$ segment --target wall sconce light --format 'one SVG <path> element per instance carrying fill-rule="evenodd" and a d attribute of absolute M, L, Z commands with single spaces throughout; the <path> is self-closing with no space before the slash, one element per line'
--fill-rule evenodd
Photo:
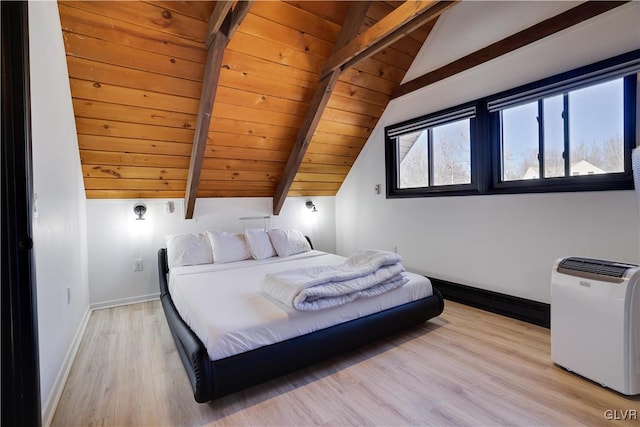
<path fill-rule="evenodd" d="M 307 201 L 305 205 L 305 206 L 313 212 L 318 212 L 318 211 L 315 205 L 312 201 Z"/>
<path fill-rule="evenodd" d="M 136 205 L 135 203 L 133 210 L 134 212 L 137 216 L 136 220 L 145 220 L 144 215 L 146 213 L 147 209 L 146 205 L 143 203 L 137 203 Z"/>

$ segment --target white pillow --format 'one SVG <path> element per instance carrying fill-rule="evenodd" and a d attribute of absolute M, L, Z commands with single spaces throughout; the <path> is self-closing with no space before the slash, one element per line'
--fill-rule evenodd
<path fill-rule="evenodd" d="M 279 257 L 286 257 L 295 254 L 310 251 L 311 249 L 310 245 L 301 231 L 294 229 L 284 230 L 286 229 L 271 229 L 267 231 L 271 241 Z"/>
<path fill-rule="evenodd" d="M 215 263 L 225 263 L 243 260 L 250 258 L 251 254 L 243 234 L 232 233 L 221 231 L 207 231 L 207 234 L 210 240 L 213 251 L 213 259 Z"/>
<path fill-rule="evenodd" d="M 244 235 L 252 256 L 257 260 L 269 258 L 275 256 L 276 253 L 266 230 L 262 229 L 246 229 Z"/>
<path fill-rule="evenodd" d="M 209 240 L 205 234 L 199 234 L 165 235 L 167 247 L 167 255 L 169 268 L 180 266 L 195 265 L 213 263 L 213 255 L 211 245 Z"/>

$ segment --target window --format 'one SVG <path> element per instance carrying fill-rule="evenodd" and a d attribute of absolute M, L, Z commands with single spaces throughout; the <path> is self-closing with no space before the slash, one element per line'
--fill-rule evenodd
<path fill-rule="evenodd" d="M 389 145 L 393 159 L 394 171 L 393 185 L 396 191 L 408 195 L 426 192 L 435 192 L 458 191 L 472 186 L 471 162 L 472 132 L 475 114 L 475 106 L 462 107 L 397 125 L 387 129 L 387 137 L 390 141 Z"/>
<path fill-rule="evenodd" d="M 509 181 L 555 178 L 573 176 L 617 173 L 624 172 L 624 78 L 614 80 L 500 110 L 501 144 L 501 156 L 502 160 L 501 181 Z"/>
<path fill-rule="evenodd" d="M 465 119 L 411 133 L 398 136 L 399 164 L 399 188 L 412 188 L 438 186 L 471 183 L 470 130 L 470 119 Z"/>
<path fill-rule="evenodd" d="M 637 84 L 640 68 L 640 49 L 623 55 L 450 109 L 385 128 L 386 149 L 387 197 L 402 197 L 561 191 L 589 191 L 633 188 L 631 165 L 631 151 L 636 145 L 636 130 Z"/>

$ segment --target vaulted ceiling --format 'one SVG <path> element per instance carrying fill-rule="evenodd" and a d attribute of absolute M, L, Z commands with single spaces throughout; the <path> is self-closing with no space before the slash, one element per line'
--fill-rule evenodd
<path fill-rule="evenodd" d="M 429 33 L 440 12 L 420 24 L 418 28 L 351 66 L 338 63 L 337 81 L 322 86 L 337 52 L 359 34 L 366 33 L 363 44 L 370 45 L 373 32 L 382 30 L 375 26 L 404 2 L 274 1 L 238 2 L 167 1 L 59 1 L 59 6 L 87 198 L 187 198 L 188 178 L 200 113 L 206 124 L 206 102 L 201 102 L 213 88 L 213 106 L 206 129 L 200 176 L 195 179 L 197 197 L 255 196 L 296 195 L 335 195 L 367 139 Z M 224 43 L 215 44 L 216 18 L 219 32 L 226 31 Z M 440 2 L 410 2 L 427 10 Z M 207 82 L 212 72 L 217 80 L 213 87 Z M 415 5 L 417 11 L 406 16 L 413 18 L 423 12 Z M 206 61 L 211 61 L 213 70 L 207 72 Z M 221 54 L 218 64 L 210 57 Z M 233 34 L 228 25 L 236 23 Z"/>
<path fill-rule="evenodd" d="M 335 195 L 390 100 L 540 39 L 610 9 L 624 2 L 587 2 L 401 85 L 406 73 L 440 15 L 457 3 L 441 1 L 289 1 L 58 1 L 87 198 L 185 198 L 189 218 L 198 197 L 273 197 L 276 215 L 287 196 Z"/>

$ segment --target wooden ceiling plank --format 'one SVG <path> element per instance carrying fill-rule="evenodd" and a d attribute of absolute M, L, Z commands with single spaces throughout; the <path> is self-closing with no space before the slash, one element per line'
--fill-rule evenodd
<path fill-rule="evenodd" d="M 191 80 L 197 82 L 201 80 L 204 67 L 203 64 L 148 51 L 138 49 L 103 40 L 71 33 L 64 32 L 64 40 L 67 55 L 118 66 Z"/>
<path fill-rule="evenodd" d="M 278 215 L 285 201 L 287 194 L 314 134 L 340 74 L 338 69 L 333 72 L 321 78 L 297 137 L 295 143 L 277 186 L 273 199 L 273 214 Z M 346 45 L 356 36 L 357 32 L 369 6 L 369 2 L 353 2 L 350 7 L 341 30 L 339 34 L 332 54 Z"/>
<path fill-rule="evenodd" d="M 205 41 L 207 23 L 184 14 L 168 10 L 156 4 L 137 1 L 119 1 L 114 8 L 114 1 L 62 1 L 59 3 L 74 7 L 83 9 L 93 13 L 127 22 L 142 27 L 174 35 L 201 43 Z"/>
<path fill-rule="evenodd" d="M 78 146 L 82 150 L 107 151 L 129 153 L 169 155 L 189 157 L 191 151 L 191 144 L 129 138 L 124 138 L 95 135 L 78 134 Z"/>
<path fill-rule="evenodd" d="M 358 67 L 353 67 L 342 72 L 340 76 L 339 80 L 345 82 L 387 95 L 390 95 L 400 82 L 401 81 L 394 82 L 381 78 L 370 73 L 361 71 Z"/>
<path fill-rule="evenodd" d="M 85 188 L 89 190 L 124 190 L 132 188 L 135 188 L 139 190 L 183 190 L 186 180 L 154 179 L 139 179 L 117 178 L 97 178 L 85 177 L 84 180 Z"/>
<path fill-rule="evenodd" d="M 307 153 L 305 156 L 304 161 L 310 163 L 328 165 L 342 166 L 346 166 L 351 167 L 357 156 L 338 156 L 326 154 Z"/>
<path fill-rule="evenodd" d="M 321 72 L 321 76 L 325 76 L 337 69 L 345 69 L 363 59 L 373 55 L 441 14 L 456 3 L 432 0 L 424 1 L 407 1 L 402 5 L 364 32 L 355 38 L 347 45 L 335 52 L 326 62 Z"/>
<path fill-rule="evenodd" d="M 581 4 L 560 14 L 536 24 L 479 50 L 414 79 L 399 86 L 392 95 L 392 99 L 395 99 L 439 81 L 467 70 L 506 54 L 548 36 L 589 19 L 628 2 L 626 1 L 611 1 L 593 2 L 589 1 Z"/>
<path fill-rule="evenodd" d="M 95 81 L 83 80 L 70 77 L 69 80 L 71 88 L 71 93 L 74 98 L 78 98 L 106 102 L 116 104 L 190 114 L 196 115 L 199 102 L 192 98 L 179 96 L 129 88 L 114 85 L 107 83 L 102 83 Z"/>
<path fill-rule="evenodd" d="M 314 143 L 312 142 L 307 149 L 307 153 L 314 154 L 328 154 L 342 156 L 356 157 L 360 151 L 360 147 L 353 147 L 343 146 L 332 144 L 328 144 Z"/>
<path fill-rule="evenodd" d="M 278 172 L 252 171 L 234 171 L 228 170 L 224 171 L 218 170 L 203 170 L 201 180 L 218 180 L 222 181 L 226 180 L 233 181 L 263 181 L 276 183 L 280 175 Z"/>
<path fill-rule="evenodd" d="M 284 162 L 287 160 L 288 154 L 286 151 L 238 148 L 239 147 L 218 146 L 210 143 L 206 150 L 205 155 L 208 158 L 216 158 L 235 159 L 237 160 L 244 159 L 266 161 L 275 161 Z"/>
<path fill-rule="evenodd" d="M 352 100 L 359 100 L 363 101 L 386 108 L 390 100 L 390 94 L 375 91 L 368 88 L 345 81 L 339 79 L 335 86 L 334 93 Z"/>
<path fill-rule="evenodd" d="M 197 106 L 201 88 L 201 83 L 190 80 L 147 72 L 94 61 L 67 55 L 67 61 L 69 76 L 73 78 L 88 80 L 100 84 L 106 83 L 124 88 L 185 97 L 195 100 Z"/>
<path fill-rule="evenodd" d="M 210 130 L 209 135 L 209 140 L 215 140 L 217 145 L 226 146 L 234 146 L 248 148 L 256 148 L 276 150 L 290 151 L 293 145 L 293 139 L 284 139 L 264 136 L 262 135 L 247 135 L 234 133 L 216 132 Z"/>
<path fill-rule="evenodd" d="M 113 18 L 146 28 L 159 31 L 203 43 L 207 24 L 208 23 L 177 12 L 173 12 L 155 4 L 135 1 L 127 2 L 97 1 L 63 1 L 59 3 L 93 12 L 96 14 Z"/>
<path fill-rule="evenodd" d="M 337 122 L 330 121 L 323 118 L 320 121 L 317 127 L 317 131 L 328 133 L 333 133 L 341 135 L 351 136 L 355 136 L 363 138 L 368 138 L 370 134 L 373 129 L 372 127 L 364 127 L 351 124 L 345 124 Z"/>
<path fill-rule="evenodd" d="M 335 174 L 313 173 L 299 172 L 296 176 L 296 181 L 319 182 L 327 182 L 342 183 L 346 176 L 342 174 Z"/>
<path fill-rule="evenodd" d="M 201 43 L 174 35 L 143 27 L 113 18 L 104 16 L 66 5 L 61 3 L 59 6 L 60 20 L 63 31 L 84 35 L 103 40 L 107 40 L 127 46 L 189 60 L 195 62 L 204 63 L 206 56 L 206 52 Z"/>
<path fill-rule="evenodd" d="M 324 112 L 323 119 L 328 121 L 365 127 L 371 129 L 375 126 L 378 120 L 378 116 L 372 116 L 332 109 L 327 107 Z"/>
<path fill-rule="evenodd" d="M 229 44 L 230 38 L 245 17 L 249 10 L 251 3 L 240 1 L 232 11 L 228 10 L 223 21 L 229 22 L 227 28 L 217 27 L 211 42 L 207 47 L 208 53 L 203 82 L 192 152 L 189 168 L 187 184 L 185 192 L 185 218 L 190 220 L 193 216 L 204 156 L 207 143 L 213 108 L 226 46 Z M 210 21 L 217 21 L 218 17 L 215 6 Z M 209 30 L 213 29 L 210 24 Z"/>
<path fill-rule="evenodd" d="M 163 127 L 190 129 L 194 127 L 196 118 L 195 114 L 188 114 L 176 112 L 170 112 L 141 107 L 130 106 L 83 99 L 75 97 L 72 101 L 75 114 L 76 117 L 81 117 L 98 119 L 158 126 L 160 128 L 148 128 L 160 133 L 164 131 Z M 154 137 L 152 131 L 150 137 Z"/>
<path fill-rule="evenodd" d="M 307 54 L 308 53 L 294 49 L 289 46 L 274 42 L 270 40 L 249 34 L 239 30 L 229 45 L 229 49 L 233 50 L 257 57 L 261 59 L 282 65 L 297 68 L 312 73 L 317 79 L 317 74 L 323 66 L 324 61 L 321 57 Z"/>
<path fill-rule="evenodd" d="M 241 159 L 242 160 L 229 159 L 205 158 L 204 163 L 205 170 L 232 171 L 258 171 L 276 173 L 280 173 L 285 161 L 281 162 L 265 161 Z"/>
<path fill-rule="evenodd" d="M 238 107 L 250 108 L 257 112 L 261 113 L 266 111 L 303 117 L 304 113 L 300 111 L 300 107 L 308 108 L 308 105 L 295 101 L 289 100 L 275 96 L 266 96 L 266 95 L 248 91 L 241 89 L 224 86 L 221 82 L 218 88 L 217 98 L 220 103 L 237 106 Z"/>
<path fill-rule="evenodd" d="M 101 151 L 85 150 L 80 150 L 80 157 L 83 164 L 93 164 L 97 165 L 104 164 L 110 164 L 127 166 L 152 167 L 182 168 L 186 170 L 189 163 L 189 159 L 185 157 L 172 156 L 168 155 L 143 154 L 131 153 L 121 153 Z"/>
<path fill-rule="evenodd" d="M 246 19 L 247 25 L 241 30 L 246 33 L 259 38 L 263 38 L 298 51 L 317 56 L 324 60 L 329 56 L 333 47 L 333 43 L 321 39 L 305 32 L 291 28 L 287 23 L 277 23 L 271 20 L 250 13 Z"/>
<path fill-rule="evenodd" d="M 202 198 L 227 197 L 268 197 L 272 195 L 273 191 L 270 189 L 264 189 L 254 190 L 249 188 L 244 190 L 222 190 L 202 191 L 198 193 L 198 197 Z"/>
<path fill-rule="evenodd" d="M 306 191 L 311 190 L 317 190 L 324 191 L 322 190 L 331 191 L 337 191 L 340 187 L 342 183 L 336 182 L 316 182 L 298 181 L 294 181 L 291 186 L 291 190 L 302 190 Z"/>
<path fill-rule="evenodd" d="M 224 103 L 218 96 L 218 101 L 215 105 L 212 113 L 213 117 L 237 120 L 242 120 L 248 123 L 253 123 L 268 124 L 277 123 L 277 126 L 297 128 L 301 125 L 303 118 L 302 116 L 284 113 L 268 110 L 262 110 L 246 106 L 240 107 L 236 105 Z"/>
<path fill-rule="evenodd" d="M 356 65 L 352 66 L 364 73 L 389 81 L 393 87 L 397 86 L 402 80 L 406 73 L 405 69 L 398 68 L 397 66 L 384 63 L 371 57 L 362 60 Z"/>
<path fill-rule="evenodd" d="M 335 1 L 325 2 L 301 0 L 303 1 L 288 1 L 284 2 L 287 3 L 298 8 L 314 14 L 339 25 L 345 21 L 348 12 L 349 2 L 347 1 Z"/>
<path fill-rule="evenodd" d="M 269 76 L 277 76 L 280 81 L 284 80 L 290 84 L 304 87 L 314 89 L 317 84 L 317 73 L 313 73 L 308 71 L 277 63 L 250 55 L 248 51 L 243 52 L 239 52 L 228 46 L 225 52 L 224 58 L 223 71 L 226 70 L 238 72 L 250 75 L 259 76 L 269 79 Z M 270 81 L 278 81 L 272 79 Z"/>
<path fill-rule="evenodd" d="M 82 164 L 83 177 L 92 178 L 114 178 L 137 179 L 157 179 L 182 180 L 186 182 L 187 176 L 187 170 L 179 168 L 168 168 L 150 167 L 128 166 L 100 164 L 98 165 L 92 164 Z"/>
<path fill-rule="evenodd" d="M 161 127 L 99 119 L 76 117 L 76 126 L 78 134 L 109 136 L 115 137 L 141 139 L 166 141 L 171 142 L 192 143 L 194 133 L 194 129 L 186 129 Z"/>
<path fill-rule="evenodd" d="M 252 8 L 252 13 L 275 22 L 287 22 L 293 29 L 307 33 L 329 42 L 334 43 L 340 31 L 340 24 L 324 19 L 327 17 L 319 16 L 317 13 L 308 11 L 303 8 L 283 2 L 276 2 L 258 1 Z"/>
<path fill-rule="evenodd" d="M 354 102 L 354 101 L 339 95 L 334 91 L 328 103 L 328 107 L 333 109 L 373 116 L 380 117 L 386 108 L 384 107 L 363 101 Z"/>
<path fill-rule="evenodd" d="M 315 164 L 307 163 L 302 163 L 299 169 L 299 173 L 315 173 L 332 174 L 336 174 L 346 176 L 350 170 L 350 166 L 338 165 Z"/>
<path fill-rule="evenodd" d="M 186 1 L 180 0 L 176 1 L 166 0 L 154 0 L 153 4 L 157 5 L 162 7 L 206 22 L 210 18 L 212 10 L 212 2 L 202 1 Z"/>
<path fill-rule="evenodd" d="M 290 190 L 289 195 L 294 197 L 297 196 L 305 197 L 320 196 L 335 196 L 337 193 L 337 191 L 317 190 L 309 191 L 311 190 Z"/>
<path fill-rule="evenodd" d="M 183 194 L 183 191 L 175 191 L 149 190 L 145 191 L 129 190 L 86 190 L 86 195 L 88 199 L 143 199 L 160 198 L 164 199 L 181 198 Z"/>
<path fill-rule="evenodd" d="M 221 118 L 216 118 L 216 120 L 212 122 L 209 131 L 212 132 L 219 132 L 243 135 L 257 135 L 281 139 L 294 140 L 296 136 L 297 130 L 296 128 L 286 127 L 275 125 L 259 123 L 252 123 L 240 120 Z"/>
<path fill-rule="evenodd" d="M 281 81 L 266 79 L 255 73 L 238 72 L 222 68 L 221 73 L 220 85 L 228 87 L 243 90 L 252 93 L 280 98 L 291 101 L 296 101 L 307 105 L 313 96 L 313 89 L 293 84 L 286 80 L 283 76 Z"/>
<path fill-rule="evenodd" d="M 312 143 L 317 141 L 318 143 L 330 145 L 339 145 L 359 148 L 364 146 L 368 138 L 357 137 L 350 135 L 349 136 L 327 133 L 317 131 L 314 136 Z"/>

